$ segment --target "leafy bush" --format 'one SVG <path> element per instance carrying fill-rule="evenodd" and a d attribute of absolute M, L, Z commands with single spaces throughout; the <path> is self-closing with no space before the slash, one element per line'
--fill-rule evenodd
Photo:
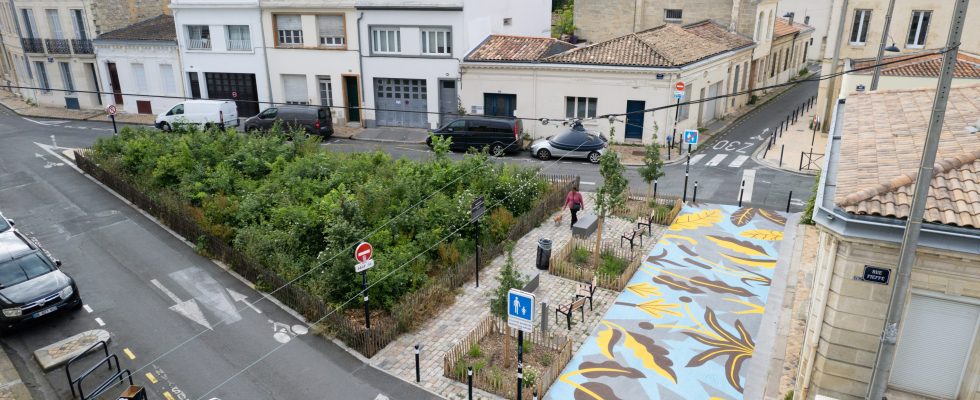
<path fill-rule="evenodd" d="M 523 370 L 523 383 L 526 388 L 534 387 L 535 383 L 536 383 L 537 373 L 534 369 L 526 366 Z"/>
<path fill-rule="evenodd" d="M 814 225 L 813 215 L 815 207 L 816 198 L 819 187 L 820 177 L 820 173 L 818 173 L 815 180 L 811 193 L 811 195 L 807 202 L 800 218 L 799 224 Z"/>
<path fill-rule="evenodd" d="M 506 246 L 507 257 L 504 265 L 500 270 L 497 277 L 498 287 L 491 293 L 490 306 L 492 314 L 505 319 L 507 315 L 507 297 L 510 289 L 522 289 L 527 282 L 527 278 L 514 269 L 513 252 L 513 243 L 507 243 Z"/>
<path fill-rule="evenodd" d="M 756 104 L 759 98 L 757 95 L 753 94 L 754 95 L 751 95 L 749 100 L 747 104 L 752 105 Z"/>
<path fill-rule="evenodd" d="M 481 357 L 482 353 L 481 349 L 478 343 L 473 343 L 468 350 L 467 355 L 471 358 L 476 358 Z"/>
<path fill-rule="evenodd" d="M 539 358 L 539 360 L 542 366 L 547 367 L 551 365 L 553 361 L 553 356 L 549 353 L 543 353 Z"/>
<path fill-rule="evenodd" d="M 579 266 L 585 266 L 589 261 L 590 251 L 585 247 L 581 245 L 575 245 L 571 253 L 571 258 L 573 263 Z"/>
<path fill-rule="evenodd" d="M 601 255 L 601 260 L 598 269 L 599 273 L 611 276 L 619 276 L 625 271 L 628 265 L 628 261 L 618 257 L 613 253 L 609 251 L 603 251 Z"/>
<path fill-rule="evenodd" d="M 494 243 L 498 243 L 506 239 L 507 234 L 512 226 L 516 223 L 516 219 L 513 216 L 513 214 L 505 208 L 497 208 L 492 211 L 487 221 L 487 228 L 489 240 Z"/>

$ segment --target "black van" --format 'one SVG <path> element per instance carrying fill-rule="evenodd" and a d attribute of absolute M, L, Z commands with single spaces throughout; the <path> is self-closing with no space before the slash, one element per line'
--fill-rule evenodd
<path fill-rule="evenodd" d="M 488 148 L 490 154 L 497 156 L 520 151 L 522 147 L 522 120 L 513 118 L 501 117 L 466 116 L 455 120 L 432 132 L 435 135 L 451 138 L 451 150 L 465 151 L 471 148 L 479 149 Z M 432 146 L 430 137 L 426 141 L 427 145 Z"/>
<path fill-rule="evenodd" d="M 246 132 L 252 132 L 269 129 L 278 121 L 282 121 L 284 129 L 288 131 L 295 129 L 305 130 L 309 134 L 316 134 L 324 137 L 331 136 L 334 132 L 330 108 L 325 106 L 278 105 L 266 109 L 254 116 L 247 119 L 243 125 Z"/>

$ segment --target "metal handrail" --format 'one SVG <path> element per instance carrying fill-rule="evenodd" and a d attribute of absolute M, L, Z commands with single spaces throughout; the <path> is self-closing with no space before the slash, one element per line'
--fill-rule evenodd
<path fill-rule="evenodd" d="M 74 384 L 77 382 L 73 380 L 71 376 L 70 369 L 71 364 L 80 358 L 88 354 L 94 350 L 97 346 L 101 345 L 104 351 L 105 357 L 108 358 L 109 354 L 107 347 L 107 343 L 103 340 L 101 340 L 95 343 L 94 343 L 85 350 L 68 361 L 65 365 L 65 369 L 67 378 L 72 392 L 73 398 L 75 397 L 75 389 Z M 109 366 L 109 370 L 113 370 L 111 364 Z"/>
<path fill-rule="evenodd" d="M 77 384 L 79 397 L 83 399 L 87 399 L 83 392 L 82 387 L 82 383 L 86 377 L 87 377 L 91 374 L 103 364 L 108 363 L 111 371 L 112 360 L 115 360 L 117 368 L 121 367 L 120 366 L 118 358 L 115 354 L 112 354 L 104 358 L 87 370 L 80 376 L 77 379 Z M 111 380 L 121 373 L 116 373 L 109 379 Z M 104 383 L 98 387 L 104 386 Z"/>

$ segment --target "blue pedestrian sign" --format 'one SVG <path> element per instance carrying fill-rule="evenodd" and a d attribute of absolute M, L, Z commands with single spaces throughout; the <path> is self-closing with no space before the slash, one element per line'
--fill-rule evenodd
<path fill-rule="evenodd" d="M 683 99 L 685 92 L 681 91 L 675 91 L 674 90 L 673 97 L 675 100 L 679 100 Z"/>
<path fill-rule="evenodd" d="M 533 329 L 533 322 L 535 298 L 534 294 L 515 289 L 510 289 L 507 302 L 508 312 L 507 322 L 510 327 L 526 332 L 531 332 Z"/>
<path fill-rule="evenodd" d="M 684 137 L 684 143 L 693 145 L 698 143 L 698 130 L 686 130 L 685 129 L 683 139 Z"/>

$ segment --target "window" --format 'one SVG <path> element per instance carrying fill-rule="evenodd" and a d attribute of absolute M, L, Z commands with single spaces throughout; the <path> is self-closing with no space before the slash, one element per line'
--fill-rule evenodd
<path fill-rule="evenodd" d="M 332 97 L 332 86 L 331 82 L 330 77 L 320 77 L 318 80 L 318 86 L 320 98 L 320 105 L 325 106 L 333 106 Z"/>
<path fill-rule="evenodd" d="M 762 40 L 762 27 L 765 20 L 764 13 L 760 12 L 757 22 L 757 24 L 755 36 L 757 42 Z"/>
<path fill-rule="evenodd" d="M 64 34 L 61 26 L 59 14 L 57 9 L 46 9 L 46 13 L 48 20 L 50 32 L 53 39 L 64 39 Z"/>
<path fill-rule="evenodd" d="M 70 93 L 72 93 L 76 90 L 74 84 L 69 63 L 65 62 L 59 62 L 59 67 L 63 82 L 64 88 L 66 90 Z"/>
<path fill-rule="evenodd" d="M 317 17 L 318 40 L 320 46 L 344 46 L 346 42 L 345 39 L 345 24 L 343 15 L 322 15 Z"/>
<path fill-rule="evenodd" d="M 744 92 L 747 88 L 748 77 L 749 69 L 749 62 L 745 62 L 743 68 L 743 79 L 742 89 Z"/>
<path fill-rule="evenodd" d="M 134 80 L 136 84 L 138 93 L 143 94 L 147 94 L 148 90 L 148 87 L 144 64 L 140 63 L 132 63 L 131 66 Z"/>
<path fill-rule="evenodd" d="M 907 47 L 918 48 L 924 47 L 924 45 L 931 15 L 931 11 L 913 11 L 912 18 L 907 40 Z"/>
<path fill-rule="evenodd" d="M 401 51 L 400 40 L 400 29 L 393 27 L 381 27 L 379 28 L 372 28 L 372 52 L 377 53 L 398 53 Z"/>
<path fill-rule="evenodd" d="M 682 18 L 682 9 L 665 9 L 665 20 L 671 22 L 679 22 Z"/>
<path fill-rule="evenodd" d="M 740 73 L 741 65 L 735 65 L 733 84 L 731 92 L 734 94 L 739 91 L 739 87 Z M 734 108 L 735 105 L 736 97 L 732 95 L 731 104 Z"/>
<path fill-rule="evenodd" d="M 38 61 L 34 62 L 36 72 L 38 79 L 38 83 L 44 92 L 48 92 L 50 90 L 50 86 L 46 72 L 45 66 L 44 62 Z"/>
<path fill-rule="evenodd" d="M 199 80 L 199 76 L 197 72 L 188 72 L 188 81 L 190 86 L 191 96 L 194 99 L 201 99 L 201 89 Z"/>
<path fill-rule="evenodd" d="M 277 43 L 280 45 L 303 45 L 301 16 L 297 15 L 276 15 L 275 18 L 277 33 Z"/>
<path fill-rule="evenodd" d="M 855 11 L 855 15 L 850 38 L 850 43 L 853 44 L 862 45 L 866 42 L 871 14 L 871 10 L 863 9 L 865 10 L 859 9 Z"/>
<path fill-rule="evenodd" d="M 446 29 L 435 29 L 427 28 L 422 30 L 422 54 L 451 55 L 452 53 L 452 39 L 450 30 Z"/>
<path fill-rule="evenodd" d="M 686 120 L 689 116 L 690 104 L 684 104 L 678 107 L 679 109 L 677 113 L 677 121 L 681 121 Z M 692 86 L 694 86 L 690 84 L 686 84 L 684 92 L 684 96 L 680 103 L 685 103 L 691 101 Z"/>
<path fill-rule="evenodd" d="M 173 66 L 170 64 L 160 64 L 159 67 L 161 79 L 161 84 L 163 91 L 165 95 L 176 95 L 176 85 Z"/>
<path fill-rule="evenodd" d="M 789 67 L 790 55 L 790 51 L 785 51 L 785 54 L 783 66 L 782 70 L 784 71 Z"/>
<path fill-rule="evenodd" d="M 804 24 L 807 25 L 808 25 L 810 20 L 810 16 L 805 16 L 804 19 Z"/>
<path fill-rule="evenodd" d="M 83 13 L 81 9 L 73 9 L 69 12 L 71 12 L 74 30 L 77 39 L 84 40 L 88 39 L 85 24 L 85 19 Z"/>
<path fill-rule="evenodd" d="M 503 25 L 506 26 L 511 26 L 512 24 L 512 18 L 504 18 L 503 21 Z"/>
<path fill-rule="evenodd" d="M 770 77 L 774 77 L 775 75 L 776 66 L 778 63 L 778 54 L 775 55 L 769 58 L 770 66 Z"/>
<path fill-rule="evenodd" d="M 250 38 L 249 25 L 227 25 L 228 45 L 228 50 L 233 51 L 251 51 L 252 49 Z"/>
<path fill-rule="evenodd" d="M 588 118 L 595 118 L 596 116 L 597 98 L 575 97 L 566 97 L 566 118 L 577 118 L 581 119 Z"/>
<path fill-rule="evenodd" d="M 29 9 L 22 9 L 22 14 L 24 21 L 26 31 L 29 38 L 36 38 L 38 35 L 36 23 L 34 17 L 33 10 Z"/>
<path fill-rule="evenodd" d="M 284 99 L 287 104 L 300 104 L 302 105 L 309 104 L 307 93 L 307 84 L 305 75 L 284 75 L 282 77 L 284 93 Z"/>
<path fill-rule="evenodd" d="M 187 25 L 188 37 L 188 48 L 194 50 L 210 50 L 211 48 L 209 25 Z"/>

